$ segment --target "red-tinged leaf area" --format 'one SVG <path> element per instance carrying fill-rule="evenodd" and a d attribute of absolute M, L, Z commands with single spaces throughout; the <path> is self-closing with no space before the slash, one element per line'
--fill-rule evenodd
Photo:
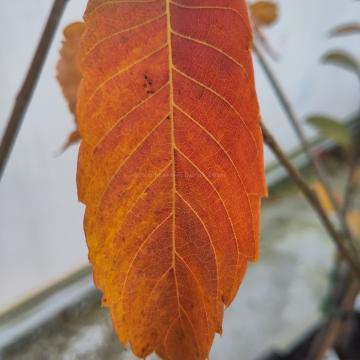
<path fill-rule="evenodd" d="M 243 278 L 248 262 L 257 259 L 259 250 L 260 199 L 266 192 L 263 168 L 263 147 L 251 54 L 251 32 L 245 0 L 134 0 L 130 1 L 90 0 L 84 16 L 86 28 L 79 50 L 78 59 L 83 78 L 79 93 L 77 113 L 82 141 L 79 154 L 78 173 L 78 194 L 86 209 L 84 225 L 96 285 L 103 293 L 103 304 L 110 308 L 115 329 L 122 344 L 130 343 L 133 352 L 142 359 L 154 351 L 165 360 L 203 360 L 207 358 L 216 332 L 221 334 L 224 308 L 232 302 Z"/>
<path fill-rule="evenodd" d="M 76 112 L 76 108 L 78 91 L 82 76 L 81 75 L 77 62 L 77 53 L 80 40 L 85 28 L 85 24 L 82 22 L 76 22 L 67 26 L 64 30 L 64 38 L 60 52 L 60 57 L 57 66 L 57 79 L 61 87 L 64 96 L 68 104 L 70 112 L 75 116 Z M 78 130 L 76 128 L 69 136 L 63 147 L 63 151 L 70 145 L 79 141 L 80 137 Z M 75 122 L 76 124 L 76 117 Z"/>

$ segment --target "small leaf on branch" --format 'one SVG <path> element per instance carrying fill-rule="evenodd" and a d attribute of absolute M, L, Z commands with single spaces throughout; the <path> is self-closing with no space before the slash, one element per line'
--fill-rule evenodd
<path fill-rule="evenodd" d="M 67 26 L 64 30 L 64 38 L 62 47 L 60 51 L 60 58 L 57 64 L 57 78 L 62 90 L 64 96 L 68 103 L 69 108 L 75 119 L 76 127 L 77 123 L 75 115 L 76 111 L 77 98 L 78 90 L 82 76 L 78 67 L 76 56 L 81 36 L 82 36 L 85 26 L 84 22 L 76 22 Z M 80 140 L 80 136 L 77 129 L 70 134 L 68 139 L 64 145 L 63 150 Z"/>
<path fill-rule="evenodd" d="M 323 56 L 322 61 L 322 62 L 326 64 L 330 64 L 342 67 L 345 69 L 352 71 L 359 75 L 360 69 L 359 63 L 357 61 L 353 56 L 342 51 L 331 51 Z"/>
<path fill-rule="evenodd" d="M 347 222 L 353 235 L 359 242 L 358 243 L 359 248 L 360 246 L 360 210 L 353 210 L 348 213 L 346 217 Z"/>
<path fill-rule="evenodd" d="M 340 25 L 329 32 L 329 36 L 332 37 L 343 35 L 353 35 L 360 34 L 360 23 L 350 23 L 348 24 Z"/>
<path fill-rule="evenodd" d="M 340 146 L 347 150 L 352 146 L 353 140 L 351 133 L 347 126 L 332 118 L 325 116 L 317 115 L 308 117 L 308 122 L 319 131 L 321 135 L 325 138 L 330 139 Z"/>
<path fill-rule="evenodd" d="M 269 26 L 273 24 L 277 21 L 278 17 L 278 8 L 277 4 L 271 1 L 256 1 L 250 5 L 250 13 L 253 21 L 258 27 L 265 26 Z"/>
<path fill-rule="evenodd" d="M 317 181 L 310 185 L 312 189 L 315 193 L 316 194 L 321 205 L 327 214 L 329 215 L 334 214 L 335 210 L 329 197 L 322 183 L 318 181 Z"/>

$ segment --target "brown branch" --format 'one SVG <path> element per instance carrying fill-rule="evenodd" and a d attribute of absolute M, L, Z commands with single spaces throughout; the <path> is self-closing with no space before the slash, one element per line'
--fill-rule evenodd
<path fill-rule="evenodd" d="M 341 211 L 343 217 L 345 218 L 347 212 L 351 207 L 351 201 L 354 193 L 357 187 L 356 178 L 355 180 L 356 171 L 360 156 L 360 141 L 357 141 L 353 148 L 350 161 L 348 177 L 347 182 L 345 188 L 343 205 Z"/>
<path fill-rule="evenodd" d="M 341 315 L 345 314 L 349 312 L 353 309 L 354 303 L 358 294 L 360 289 L 358 281 L 350 277 L 350 281 L 345 292 L 343 294 L 340 300 L 338 309 L 330 316 L 320 331 L 315 338 L 313 342 L 306 360 L 322 360 L 324 357 L 328 349 L 332 348 L 337 340 L 343 329 L 344 323 L 348 320 Z"/>
<path fill-rule="evenodd" d="M 336 245 L 338 250 L 341 255 L 347 262 L 356 276 L 360 281 L 360 269 L 356 260 L 354 260 L 344 243 L 342 237 L 338 232 L 328 217 L 318 198 L 305 181 L 297 170 L 293 167 L 288 158 L 267 128 L 262 122 L 261 124 L 262 131 L 263 133 L 264 141 L 269 147 L 280 162 L 297 185 L 305 197 L 319 216 L 319 218 Z"/>
<path fill-rule="evenodd" d="M 16 98 L 15 104 L 7 124 L 7 126 L 1 141 L 0 148 L 0 180 L 3 173 L 9 156 L 17 136 L 19 130 L 39 77 L 49 49 L 63 12 L 68 0 L 54 0 L 53 6 L 50 13 L 44 30 L 33 58 L 27 74 L 20 90 Z"/>
<path fill-rule="evenodd" d="M 303 148 L 310 162 L 313 166 L 317 176 L 328 196 L 332 205 L 336 212 L 339 219 L 344 236 L 347 238 L 348 242 L 355 254 L 358 252 L 354 245 L 354 240 L 332 189 L 327 179 L 313 154 L 310 146 L 301 127 L 300 122 L 295 113 L 288 99 L 271 69 L 265 58 L 255 44 L 253 44 L 253 49 L 258 58 L 259 62 L 265 73 L 277 96 L 279 101 L 283 108 L 295 132 L 298 137 Z"/>

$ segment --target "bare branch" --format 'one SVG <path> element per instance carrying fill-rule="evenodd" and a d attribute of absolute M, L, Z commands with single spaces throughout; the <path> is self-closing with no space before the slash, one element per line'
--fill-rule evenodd
<path fill-rule="evenodd" d="M 327 179 L 312 152 L 309 144 L 301 127 L 300 122 L 295 113 L 288 99 L 282 89 L 279 83 L 266 60 L 259 49 L 253 43 L 253 49 L 258 58 L 259 61 L 282 106 L 294 130 L 297 135 L 304 150 L 310 162 L 314 168 L 317 176 L 324 188 L 331 202 L 331 203 L 337 214 L 341 225 L 342 230 L 350 245 L 354 253 L 356 254 L 357 250 L 354 245 L 354 241 L 352 235 L 340 208 L 330 184 Z"/>
<path fill-rule="evenodd" d="M 320 331 L 315 338 L 313 342 L 308 355 L 307 360 L 321 360 L 325 357 L 327 350 L 333 347 L 339 335 L 342 332 L 344 323 L 346 319 L 342 318 L 342 313 L 350 312 L 353 308 L 355 300 L 358 294 L 360 289 L 359 282 L 351 278 L 346 290 L 342 296 L 340 300 L 338 311 L 334 312 L 328 319 Z"/>
<path fill-rule="evenodd" d="M 356 171 L 360 156 L 360 141 L 357 141 L 355 145 L 354 146 L 350 161 L 348 177 L 345 189 L 345 192 L 343 204 L 341 211 L 342 212 L 342 216 L 345 217 L 347 212 L 351 207 L 351 201 L 354 193 L 357 187 L 356 178 L 355 180 Z"/>
<path fill-rule="evenodd" d="M 360 281 L 360 267 L 356 260 L 354 260 L 351 254 L 345 245 L 342 237 L 338 232 L 328 217 L 318 198 L 305 181 L 297 170 L 293 167 L 288 158 L 265 125 L 262 122 L 261 126 L 265 142 L 269 147 L 280 162 L 297 185 L 305 197 L 319 216 L 319 218 L 336 245 L 338 250 L 341 255 L 347 262 L 356 276 Z"/>
<path fill-rule="evenodd" d="M 7 126 L 1 141 L 0 148 L 0 180 L 3 173 L 10 153 L 17 136 L 20 127 L 39 77 L 53 38 L 68 0 L 54 0 L 53 6 L 50 13 L 44 30 L 35 53 L 31 64 L 21 88 L 16 98 L 15 104 L 7 124 Z"/>

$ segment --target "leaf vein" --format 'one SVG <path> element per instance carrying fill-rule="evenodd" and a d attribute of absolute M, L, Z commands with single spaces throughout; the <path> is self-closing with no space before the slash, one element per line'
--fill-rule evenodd
<path fill-rule="evenodd" d="M 257 143 L 252 133 L 248 127 L 244 120 L 238 111 L 231 102 L 230 102 L 224 97 L 220 94 L 211 88 L 187 74 L 180 70 L 175 66 L 173 66 L 173 69 L 182 76 L 186 78 L 199 86 L 204 89 L 210 92 L 221 100 L 229 106 L 237 115 L 243 124 L 244 128 L 246 129 L 252 140 L 255 146 L 256 151 L 256 155 L 258 158 L 258 154 L 259 152 Z"/>
<path fill-rule="evenodd" d="M 167 342 L 168 336 L 170 332 L 170 331 L 174 325 L 174 324 L 178 319 L 179 321 L 179 316 L 178 316 L 174 318 L 170 323 L 165 335 L 163 343 L 164 343 L 165 352 L 168 356 L 169 357 L 168 349 L 167 346 Z"/>
<path fill-rule="evenodd" d="M 232 158 L 220 142 L 216 139 L 214 135 L 212 134 L 203 126 L 188 113 L 175 103 L 174 102 L 174 107 L 176 108 L 186 116 L 206 134 L 209 138 L 213 140 L 229 160 L 231 163 L 235 171 L 244 191 L 247 200 L 251 215 L 251 222 L 253 225 L 253 214 L 249 197 L 250 194 L 246 191 L 245 185 Z M 237 263 L 238 265 L 240 255 L 238 245 L 237 238 L 235 237 L 235 241 L 236 245 L 238 258 L 237 259 Z M 253 231 L 252 232 L 254 238 L 256 236 L 255 235 Z M 259 195 L 257 194 L 251 194 L 254 195 Z"/>
<path fill-rule="evenodd" d="M 94 152 L 95 150 L 115 128 L 122 121 L 134 111 L 136 110 L 160 93 L 165 87 L 169 85 L 169 83 L 167 82 L 152 94 L 141 101 L 131 108 L 129 111 L 122 115 L 120 117 L 113 125 L 102 137 L 94 147 Z"/>
<path fill-rule="evenodd" d="M 172 269 L 172 266 L 170 266 L 161 276 L 156 282 L 153 287 L 144 305 L 144 309 L 146 309 L 152 297 L 153 293 L 157 287 L 160 283 Z"/>
<path fill-rule="evenodd" d="M 210 341 L 209 322 L 209 318 L 208 313 L 205 304 L 204 296 L 205 298 L 204 292 L 201 286 L 199 281 L 195 275 L 190 267 L 182 256 L 178 253 L 176 253 L 176 255 L 183 263 L 190 273 L 194 279 L 200 291 L 202 296 L 201 298 L 203 307 L 205 314 L 206 319 L 207 329 L 208 340 Z"/>
<path fill-rule="evenodd" d="M 98 92 L 99 91 L 111 81 L 122 74 L 129 70 L 133 67 L 141 63 L 162 50 L 167 47 L 168 43 L 164 43 L 162 46 L 151 52 L 147 54 L 143 57 L 136 61 L 130 64 L 125 67 L 120 69 L 114 74 L 110 77 L 103 81 L 102 83 L 97 86 L 84 105 L 86 108 L 89 103 L 95 96 Z"/>
<path fill-rule="evenodd" d="M 147 184 L 143 191 L 137 196 L 133 203 L 131 207 L 124 215 L 124 220 L 123 224 L 132 211 L 139 201 L 144 194 L 146 190 L 150 188 L 155 182 L 158 178 L 159 179 L 162 174 L 170 167 L 171 163 L 170 161 L 151 181 L 149 184 Z M 118 229 L 118 233 L 121 231 L 122 227 L 122 226 Z"/>
<path fill-rule="evenodd" d="M 100 45 L 104 42 L 112 38 L 121 34 L 129 32 L 137 29 L 152 23 L 160 19 L 166 15 L 167 14 L 163 13 L 159 15 L 143 22 L 114 33 L 110 35 L 103 38 L 94 44 L 84 55 L 82 59 L 79 60 L 82 64 L 90 54 Z"/>
<path fill-rule="evenodd" d="M 92 9 L 89 13 L 85 14 L 87 18 L 88 17 L 91 15 L 92 15 L 101 8 L 104 7 L 111 5 L 120 4 L 137 4 L 144 3 L 142 4 L 150 3 L 154 3 L 158 1 L 159 0 L 111 0 L 106 2 L 105 2 Z"/>
<path fill-rule="evenodd" d="M 144 246 L 151 238 L 161 227 L 161 226 L 165 224 L 168 219 L 172 216 L 171 212 L 167 217 L 158 224 L 157 225 L 146 237 L 133 257 L 129 265 L 124 281 L 121 292 L 121 301 L 123 301 L 123 295 L 128 278 L 131 271 L 134 265 L 135 261 L 139 255 Z"/>
<path fill-rule="evenodd" d="M 204 41 L 182 34 L 173 30 L 172 32 L 173 34 L 186 40 L 188 40 L 207 47 L 212 49 L 221 54 L 228 59 L 241 68 L 244 73 L 245 73 L 248 79 L 248 75 L 246 70 L 243 64 L 242 64 L 233 57 L 228 54 L 227 53 L 216 46 Z"/>
<path fill-rule="evenodd" d="M 216 267 L 216 277 L 217 281 L 216 288 L 217 297 L 219 297 L 219 274 L 218 261 L 216 251 L 213 240 L 207 227 L 204 221 L 189 202 L 178 192 L 180 191 L 176 191 L 176 193 L 179 197 L 184 203 L 193 213 L 195 215 L 202 225 L 206 233 L 210 243 L 213 253 L 215 261 Z"/>
<path fill-rule="evenodd" d="M 198 6 L 186 5 L 178 3 L 175 1 L 171 1 L 171 4 L 177 7 L 183 8 L 186 9 L 190 9 L 209 10 L 219 10 L 230 11 L 238 15 L 245 26 L 249 34 L 250 36 L 251 34 L 248 24 L 245 20 L 244 18 L 239 11 L 235 9 L 230 7 L 216 6 Z"/>
<path fill-rule="evenodd" d="M 150 137 L 165 121 L 168 117 L 164 117 L 158 124 L 154 126 L 152 130 L 146 134 L 146 135 L 136 146 L 123 161 L 122 161 L 105 187 L 99 202 L 100 205 L 102 201 L 112 182 L 119 173 L 123 167 L 132 157 L 137 151 Z"/>
<path fill-rule="evenodd" d="M 176 148 L 177 152 L 191 165 L 196 169 L 199 173 L 209 184 L 217 195 L 224 208 L 225 212 L 226 212 L 227 218 L 232 229 L 233 235 L 234 235 L 235 239 L 237 239 L 232 220 L 229 213 L 224 200 L 213 183 L 200 169 L 193 161 L 189 158 L 178 148 Z M 239 253 L 240 255 L 246 258 L 248 257 L 240 252 Z"/>
<path fill-rule="evenodd" d="M 167 22 L 166 29 L 167 33 L 168 53 L 168 59 L 170 91 L 169 98 L 170 120 L 171 127 L 170 131 L 171 145 L 172 173 L 172 209 L 173 213 L 172 230 L 172 263 L 174 270 L 174 277 L 176 289 L 178 304 L 178 309 L 179 317 L 181 316 L 180 311 L 180 304 L 178 284 L 176 272 L 176 264 L 175 260 L 176 246 L 175 232 L 176 220 L 175 213 L 176 215 L 175 198 L 176 185 L 175 162 L 175 140 L 174 119 L 173 102 L 174 93 L 173 88 L 172 57 L 171 27 L 171 21 L 170 0 L 165 0 L 167 17 L 166 15 Z"/>
<path fill-rule="evenodd" d="M 184 314 L 190 324 L 195 340 L 197 350 L 200 352 L 200 350 L 198 336 L 187 312 L 183 306 L 181 304 L 180 307 L 181 310 Z M 185 327 L 183 327 L 184 332 L 186 331 Z"/>

